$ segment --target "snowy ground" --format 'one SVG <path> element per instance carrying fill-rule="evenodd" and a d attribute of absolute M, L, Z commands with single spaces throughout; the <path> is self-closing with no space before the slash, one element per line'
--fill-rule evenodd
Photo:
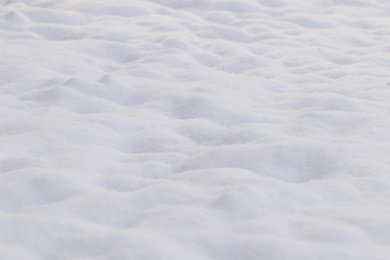
<path fill-rule="evenodd" d="M 165 259 L 169 260 L 212 259 L 389 259 L 390 247 L 390 2 L 386 0 L 112 0 L 0 0 L 0 259 Z"/>

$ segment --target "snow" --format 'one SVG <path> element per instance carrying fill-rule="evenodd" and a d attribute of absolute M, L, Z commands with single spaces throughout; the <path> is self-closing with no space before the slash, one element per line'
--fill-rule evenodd
<path fill-rule="evenodd" d="M 387 259 L 390 254 L 390 82 L 389 77 L 390 55 L 390 4 L 383 0 L 316 0 L 304 2 L 296 0 L 133 0 L 56 0 L 2 0 L 0 11 L 0 259 L 327 259 Z"/>

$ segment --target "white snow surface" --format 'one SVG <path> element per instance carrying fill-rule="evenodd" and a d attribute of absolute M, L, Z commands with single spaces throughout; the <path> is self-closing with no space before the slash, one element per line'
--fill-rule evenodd
<path fill-rule="evenodd" d="M 158 0 L 0 0 L 0 259 L 164 259 L 171 260 L 320 259 L 390 259 L 390 0 Z"/>

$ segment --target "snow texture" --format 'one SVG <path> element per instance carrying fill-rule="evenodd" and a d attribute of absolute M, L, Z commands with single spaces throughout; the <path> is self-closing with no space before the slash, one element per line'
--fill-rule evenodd
<path fill-rule="evenodd" d="M 348 259 L 390 259 L 390 2 L 386 0 L 112 0 L 0 0 L 0 259 L 165 259 L 169 260 Z"/>

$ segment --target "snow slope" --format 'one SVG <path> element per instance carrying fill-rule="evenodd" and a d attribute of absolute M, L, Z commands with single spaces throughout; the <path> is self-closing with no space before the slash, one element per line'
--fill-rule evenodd
<path fill-rule="evenodd" d="M 390 252 L 390 45 L 390 3 L 386 0 L 122 0 L 0 0 L 0 259 L 333 259 L 388 259 Z"/>

